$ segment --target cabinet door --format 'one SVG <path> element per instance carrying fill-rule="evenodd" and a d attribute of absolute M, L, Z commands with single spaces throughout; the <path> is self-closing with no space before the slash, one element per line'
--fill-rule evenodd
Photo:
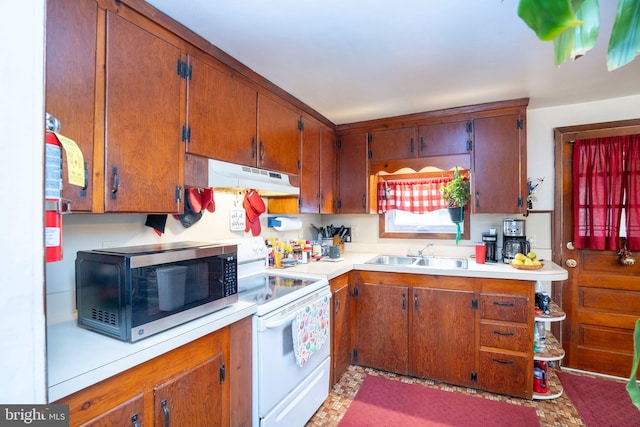
<path fill-rule="evenodd" d="M 339 200 L 338 209 L 339 213 L 367 213 L 367 133 L 360 133 L 359 134 L 345 135 L 341 136 L 339 140 Z"/>
<path fill-rule="evenodd" d="M 421 157 L 432 156 L 439 156 L 455 154 L 463 154 L 469 151 L 470 136 L 469 129 L 470 123 L 466 121 L 453 122 L 425 125 L 419 127 L 419 152 Z"/>
<path fill-rule="evenodd" d="M 474 144 L 473 149 L 472 213 L 520 213 L 526 211 L 527 180 L 526 165 L 526 148 L 523 117 L 519 114 L 507 115 L 475 119 L 473 123 Z"/>
<path fill-rule="evenodd" d="M 388 160 L 413 158 L 417 157 L 418 149 L 416 139 L 416 127 L 408 127 L 410 128 L 391 129 L 371 132 L 369 142 L 369 157 L 370 161 L 384 161 Z"/>
<path fill-rule="evenodd" d="M 302 161 L 301 176 L 300 205 L 299 209 L 300 213 L 319 213 L 320 197 L 320 183 L 321 123 L 311 118 L 305 118 L 302 141 Z"/>
<path fill-rule="evenodd" d="M 301 134 L 299 126 L 300 116 L 296 111 L 266 96 L 259 96 L 258 109 L 258 136 L 257 167 L 296 175 L 300 174 L 299 167 L 301 155 Z"/>
<path fill-rule="evenodd" d="M 336 136 L 334 130 L 326 126 L 321 126 L 321 133 L 320 160 L 319 176 L 320 186 L 320 214 L 332 214 L 336 212 L 337 156 Z"/>
<path fill-rule="evenodd" d="M 333 350 L 332 354 L 333 370 L 333 375 L 332 384 L 337 383 L 342 375 L 347 369 L 351 362 L 350 319 L 350 308 L 349 285 L 348 280 L 343 280 L 338 289 L 334 290 L 332 302 L 333 306 L 333 318 L 332 322 L 333 328 Z M 332 279 L 332 288 L 333 286 L 333 281 L 338 279 Z"/>
<path fill-rule="evenodd" d="M 144 412 L 144 403 L 143 394 L 139 394 L 117 406 L 116 406 L 92 420 L 86 422 L 80 425 L 80 427 L 102 427 L 125 426 L 140 426 L 145 425 Z"/>
<path fill-rule="evenodd" d="M 105 212 L 131 212 L 164 213 L 180 212 L 183 206 L 177 199 L 178 187 L 182 187 L 184 171 L 184 150 L 181 135 L 184 112 L 185 79 L 180 77 L 176 71 L 181 49 L 150 31 L 159 29 L 147 21 L 137 20 L 145 25 L 145 29 L 108 10 L 107 12 L 106 58 L 105 155 Z"/>
<path fill-rule="evenodd" d="M 85 180 L 87 184 L 84 188 L 69 184 L 64 167 L 63 184 L 62 197 L 71 200 L 72 211 L 91 211 L 92 206 L 93 188 L 92 182 L 93 164 L 95 85 L 96 48 L 97 28 L 97 3 L 93 0 L 48 0 L 46 18 L 46 78 L 45 97 L 46 111 L 61 121 L 61 134 L 75 141 L 83 154 L 85 165 Z"/>
<path fill-rule="evenodd" d="M 187 118 L 190 135 L 186 148 L 187 152 L 214 159 L 252 166 L 256 166 L 257 98 L 257 91 L 241 81 L 234 75 L 217 67 L 213 64 L 197 55 L 190 54 L 191 77 L 188 81 L 187 92 Z"/>
<path fill-rule="evenodd" d="M 465 386 L 473 385 L 472 374 L 475 370 L 475 359 L 476 345 L 475 338 L 476 312 L 472 305 L 476 292 L 451 289 L 421 288 L 417 287 L 412 289 L 412 329 L 409 341 L 411 350 L 411 367 L 410 374 L 417 376 Z M 460 280 L 459 278 L 439 278 L 438 280 L 446 282 Z"/>
<path fill-rule="evenodd" d="M 402 374 L 407 374 L 408 353 L 408 287 L 377 284 L 359 283 L 357 287 L 356 307 L 356 338 L 355 347 L 357 351 L 357 363 L 360 365 Z"/>
<path fill-rule="evenodd" d="M 221 352 L 219 355 L 208 360 L 197 366 L 179 374 L 154 388 L 155 427 L 162 427 L 171 425 L 180 426 L 195 426 L 210 427 L 223 425 L 223 382 L 221 378 L 220 370 L 223 365 L 223 356 Z"/>

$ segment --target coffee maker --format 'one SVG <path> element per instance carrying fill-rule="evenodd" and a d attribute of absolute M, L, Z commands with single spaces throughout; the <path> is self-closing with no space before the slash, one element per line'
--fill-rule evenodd
<path fill-rule="evenodd" d="M 482 241 L 486 248 L 486 263 L 494 263 L 498 261 L 497 256 L 497 236 L 495 233 L 487 232 L 482 232 Z"/>
<path fill-rule="evenodd" d="M 530 250 L 530 245 L 526 238 L 525 231 L 525 224 L 524 220 L 519 220 L 511 218 L 503 218 L 503 239 L 502 258 L 504 263 L 508 263 L 514 258 L 517 253 L 522 253 L 526 255 Z"/>

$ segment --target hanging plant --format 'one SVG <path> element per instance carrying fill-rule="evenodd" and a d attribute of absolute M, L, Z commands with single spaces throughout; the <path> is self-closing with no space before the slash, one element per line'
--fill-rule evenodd
<path fill-rule="evenodd" d="M 456 166 L 453 180 L 440 188 L 443 200 L 448 203 L 449 207 L 463 207 L 471 200 L 470 185 L 469 177 L 460 175 Z"/>
<path fill-rule="evenodd" d="M 463 214 L 464 206 L 471 200 L 470 183 L 468 176 L 463 176 L 459 174 L 457 166 L 454 172 L 454 179 L 440 188 L 443 200 L 448 204 L 449 215 L 452 222 L 456 224 L 457 229 L 456 238 L 456 244 L 460 242 L 461 232 L 460 223 L 462 223 L 464 218 Z"/>
<path fill-rule="evenodd" d="M 518 15 L 536 34 L 541 41 L 554 41 L 554 52 L 555 64 L 559 65 L 569 59 L 577 59 L 594 47 L 600 30 L 600 10 L 598 0 L 519 0 Z M 607 66 L 609 71 L 622 67 L 633 60 L 640 52 L 640 0 L 619 0 L 616 15 L 608 45 Z"/>

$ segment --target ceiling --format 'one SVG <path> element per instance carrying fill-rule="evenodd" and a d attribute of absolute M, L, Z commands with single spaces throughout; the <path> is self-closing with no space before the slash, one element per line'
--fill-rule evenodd
<path fill-rule="evenodd" d="M 540 108 L 640 94 L 640 58 L 617 70 L 609 72 L 606 67 L 606 49 L 618 2 L 601 0 L 601 31 L 596 47 L 585 56 L 574 62 L 567 62 L 558 67 L 553 64 L 553 43 L 540 41 L 517 15 L 517 0 L 192 0 L 185 2 L 174 0 L 146 0 L 151 4 L 322 114 L 336 124 L 525 97 L 530 98 L 529 108 Z"/>

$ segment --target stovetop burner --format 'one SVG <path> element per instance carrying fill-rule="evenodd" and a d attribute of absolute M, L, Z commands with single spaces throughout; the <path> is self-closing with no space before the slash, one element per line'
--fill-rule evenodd
<path fill-rule="evenodd" d="M 288 276 L 266 272 L 256 275 L 238 279 L 238 297 L 240 301 L 251 302 L 258 304 L 258 315 L 262 314 L 283 306 L 326 285 L 327 281 L 323 279 L 311 278 L 307 278 L 296 276 Z"/>

